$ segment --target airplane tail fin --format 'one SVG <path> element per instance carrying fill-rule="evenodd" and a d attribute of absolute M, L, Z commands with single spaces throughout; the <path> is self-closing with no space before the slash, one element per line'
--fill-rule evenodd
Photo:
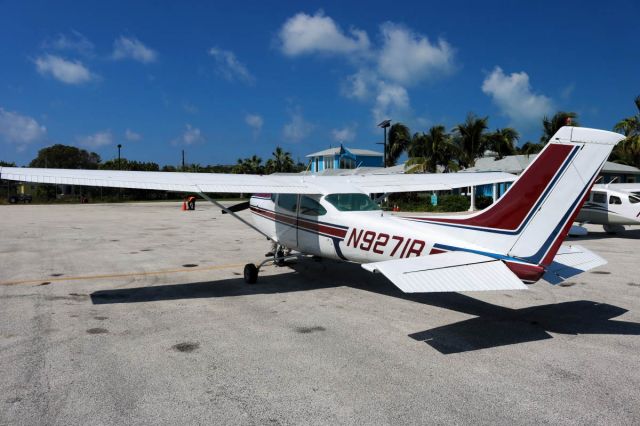
<path fill-rule="evenodd" d="M 509 256 L 517 258 L 546 267 L 552 263 L 574 220 L 585 201 L 592 186 L 615 145 L 624 138 L 621 134 L 606 131 L 575 127 L 563 127 L 556 134 L 524 174 L 522 178 L 531 179 L 535 187 L 543 188 L 527 215 L 527 219 L 509 252 Z M 552 178 L 544 178 L 550 176 L 549 163 L 558 165 Z"/>
<path fill-rule="evenodd" d="M 424 221 L 451 227 L 450 233 L 485 249 L 490 253 L 510 258 L 524 263 L 547 267 L 552 263 L 575 218 L 598 174 L 615 145 L 625 137 L 619 134 L 602 130 L 565 126 L 560 129 L 506 193 L 496 203 L 479 213 L 465 217 L 429 218 Z"/>

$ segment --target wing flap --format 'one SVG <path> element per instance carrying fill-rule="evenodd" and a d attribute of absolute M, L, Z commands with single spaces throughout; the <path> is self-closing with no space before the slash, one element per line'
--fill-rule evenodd
<path fill-rule="evenodd" d="M 526 285 L 501 261 L 488 257 L 472 253 L 460 252 L 449 252 L 441 254 L 371 263 L 362 265 L 363 268 L 371 272 L 378 272 L 384 275 L 405 293 L 430 292 L 451 292 L 474 291 L 509 290 L 527 289 Z"/>
<path fill-rule="evenodd" d="M 594 268 L 607 264 L 607 261 L 598 255 L 583 247 L 578 245 L 568 246 L 570 245 L 562 245 L 558 251 L 553 261 L 542 278 L 551 284 L 555 285 L 559 284 L 569 278 Z"/>

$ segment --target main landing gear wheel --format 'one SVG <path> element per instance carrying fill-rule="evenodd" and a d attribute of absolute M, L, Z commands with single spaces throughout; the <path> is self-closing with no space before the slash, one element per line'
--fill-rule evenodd
<path fill-rule="evenodd" d="M 246 264 L 244 268 L 244 279 L 247 284 L 254 284 L 257 282 L 258 274 L 258 268 L 253 264 Z"/>

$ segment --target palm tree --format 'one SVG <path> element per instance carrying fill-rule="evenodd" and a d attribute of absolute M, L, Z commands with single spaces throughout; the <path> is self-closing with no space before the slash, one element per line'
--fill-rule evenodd
<path fill-rule="evenodd" d="M 494 132 L 487 135 L 487 147 L 497 154 L 497 159 L 501 159 L 508 155 L 513 155 L 516 151 L 516 143 L 519 138 L 519 134 L 514 128 L 504 128 L 502 129 L 498 129 Z"/>
<path fill-rule="evenodd" d="M 545 146 L 541 143 L 535 143 L 528 141 L 519 148 L 518 152 L 523 155 L 527 155 L 536 154 L 540 152 L 544 147 Z"/>
<path fill-rule="evenodd" d="M 488 117 L 479 118 L 472 113 L 469 113 L 464 123 L 459 124 L 453 128 L 455 141 L 460 151 L 459 159 L 459 164 L 465 168 L 473 166 L 476 158 L 480 157 L 483 153 L 485 149 L 487 140 L 484 132 L 488 129 Z"/>
<path fill-rule="evenodd" d="M 295 165 L 290 153 L 285 151 L 280 147 L 276 147 L 275 151 L 272 153 L 273 159 L 271 160 L 271 164 L 274 172 L 289 172 L 293 171 Z"/>
<path fill-rule="evenodd" d="M 394 166 L 402 153 L 406 151 L 411 140 L 410 131 L 408 127 L 401 123 L 395 123 L 389 128 L 386 158 L 386 166 Z"/>
<path fill-rule="evenodd" d="M 544 115 L 543 122 L 543 134 L 540 139 L 540 143 L 544 145 L 550 140 L 561 127 L 566 126 L 579 126 L 577 119 L 577 114 L 574 112 L 568 112 L 560 111 L 555 114 L 550 118 Z"/>
<path fill-rule="evenodd" d="M 264 168 L 261 163 L 262 163 L 262 159 L 254 154 L 251 158 L 239 159 L 238 158 L 237 162 L 232 171 L 233 173 L 242 174 L 264 174 Z"/>
<path fill-rule="evenodd" d="M 615 146 L 610 158 L 613 162 L 639 167 L 640 165 L 640 96 L 637 96 L 634 101 L 638 112 L 636 115 L 629 117 L 623 119 L 614 126 L 614 131 L 620 132 L 624 134 L 626 138 L 621 142 Z"/>
<path fill-rule="evenodd" d="M 249 169 L 251 174 L 262 174 L 264 171 L 262 164 L 261 166 L 262 160 L 262 159 L 256 155 L 253 155 L 252 157 L 248 159 L 248 163 Z"/>
<path fill-rule="evenodd" d="M 407 150 L 409 158 L 405 164 L 405 171 L 409 173 L 423 173 L 430 172 L 434 167 L 431 151 L 431 147 L 426 135 L 423 133 L 415 133 Z"/>
<path fill-rule="evenodd" d="M 433 173 L 437 172 L 437 167 L 442 165 L 444 173 L 458 169 L 455 159 L 458 152 L 456 146 L 452 141 L 451 136 L 446 132 L 445 127 L 441 125 L 437 125 L 430 128 L 427 133 L 420 134 L 416 133 L 412 139 L 408 151 L 410 157 L 406 165 L 408 173 Z"/>

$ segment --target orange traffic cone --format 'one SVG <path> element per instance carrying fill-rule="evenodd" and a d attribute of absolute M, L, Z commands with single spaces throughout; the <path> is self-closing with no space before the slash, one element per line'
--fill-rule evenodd
<path fill-rule="evenodd" d="M 186 201 L 183 201 L 182 207 L 181 209 L 182 211 L 186 211 L 187 209 Z"/>

